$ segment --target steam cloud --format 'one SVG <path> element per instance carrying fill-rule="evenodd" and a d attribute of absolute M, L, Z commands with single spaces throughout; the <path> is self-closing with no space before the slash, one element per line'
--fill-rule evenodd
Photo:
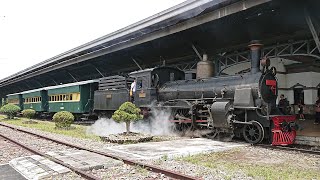
<path fill-rule="evenodd" d="M 169 121 L 170 113 L 169 111 L 165 110 L 152 109 L 152 116 L 150 117 L 146 120 L 142 120 L 135 122 L 131 123 L 130 127 L 130 131 L 134 132 L 138 132 L 146 134 L 157 135 L 174 135 L 173 128 L 174 124 Z M 121 133 L 126 131 L 125 124 L 126 123 L 117 123 L 112 119 L 103 118 L 98 120 L 95 123 L 87 129 L 87 133 L 94 134 L 100 136 L 106 136 L 110 134 L 116 134 Z"/>

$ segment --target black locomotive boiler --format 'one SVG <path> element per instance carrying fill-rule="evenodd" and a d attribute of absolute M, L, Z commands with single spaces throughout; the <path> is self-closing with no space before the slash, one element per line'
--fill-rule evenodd
<path fill-rule="evenodd" d="M 247 142 L 254 144 L 268 139 L 273 145 L 283 144 L 292 144 L 295 138 L 296 134 L 294 127 L 295 116 L 284 116 L 279 113 L 276 107 L 276 101 L 278 93 L 278 86 L 276 76 L 276 69 L 273 67 L 269 67 L 270 63 L 269 59 L 260 60 L 261 43 L 255 42 L 250 45 L 251 55 L 251 71 L 245 74 L 230 76 L 225 76 L 213 77 L 213 66 L 212 62 L 208 61 L 205 54 L 203 60 L 198 63 L 197 68 L 197 79 L 184 80 L 184 73 L 178 69 L 166 67 L 155 68 L 138 71 L 130 73 L 130 76 L 137 80 L 137 88 L 134 99 L 135 104 L 145 112 L 155 107 L 166 108 L 170 109 L 172 113 L 171 121 L 181 128 L 186 127 L 192 127 L 195 129 L 208 129 L 212 132 L 209 134 L 213 137 L 221 133 L 227 133 L 233 136 L 243 137 Z M 128 92 L 129 86 L 125 78 L 122 78 L 122 85 L 113 88 L 103 89 L 103 87 L 109 87 L 108 84 L 101 84 L 101 90 L 95 93 L 95 110 L 100 112 L 106 110 L 115 110 L 114 104 L 120 105 L 121 103 L 129 100 Z M 116 83 L 107 79 L 104 81 L 112 85 L 120 83 L 118 79 Z M 125 95 L 118 96 L 120 92 Z"/>
<path fill-rule="evenodd" d="M 171 108 L 174 113 L 172 121 L 182 126 L 189 123 L 196 128 L 207 128 L 212 130 L 211 136 L 215 136 L 220 133 L 227 133 L 232 135 L 242 136 L 248 143 L 260 143 L 264 138 L 269 138 L 271 125 L 270 119 L 278 113 L 276 106 L 277 92 L 277 81 L 275 75 L 276 71 L 274 67 L 269 69 L 269 61 L 265 59 L 263 66 L 263 72 L 260 71 L 260 44 L 251 44 L 251 72 L 246 74 L 213 78 L 212 75 L 212 64 L 206 61 L 206 56 L 203 57 L 204 62 L 200 62 L 200 67 L 198 63 L 197 75 L 197 79 L 171 82 L 164 84 L 159 90 L 159 101 L 164 102 L 163 105 Z"/>

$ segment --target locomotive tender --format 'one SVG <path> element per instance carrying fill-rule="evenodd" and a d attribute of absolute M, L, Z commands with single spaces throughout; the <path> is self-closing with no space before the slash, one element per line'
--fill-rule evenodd
<path fill-rule="evenodd" d="M 274 145 L 293 144 L 296 135 L 295 124 L 295 116 L 285 116 L 280 114 L 276 107 L 276 101 L 278 93 L 276 74 L 276 69 L 270 66 L 270 60 L 264 57 L 260 62 L 261 43 L 254 41 L 249 45 L 251 52 L 251 71 L 245 74 L 230 76 L 225 76 L 213 77 L 213 66 L 212 62 L 207 60 L 207 56 L 203 55 L 203 60 L 197 64 L 197 78 L 186 80 L 184 72 L 172 67 L 160 67 L 131 72 L 128 77 L 120 76 L 112 76 L 94 80 L 50 87 L 9 95 L 8 99 L 12 98 L 12 103 L 18 104 L 23 107 L 34 108 L 27 104 L 38 103 L 44 105 L 40 110 L 36 109 L 34 110 L 50 113 L 64 110 L 69 111 L 75 114 L 87 114 L 87 117 L 92 114 L 102 114 L 110 116 L 123 102 L 130 101 L 129 91 L 131 82 L 136 79 L 136 91 L 134 94 L 134 103 L 141 108 L 144 115 L 146 115 L 154 108 L 163 108 L 170 109 L 171 113 L 170 121 L 174 123 L 180 129 L 192 127 L 194 129 L 206 129 L 210 130 L 209 137 L 214 137 L 222 133 L 226 133 L 232 136 L 242 137 L 248 142 L 253 144 L 262 142 L 264 140 L 270 142 Z M 39 95 L 38 98 L 29 97 L 33 95 Z"/>

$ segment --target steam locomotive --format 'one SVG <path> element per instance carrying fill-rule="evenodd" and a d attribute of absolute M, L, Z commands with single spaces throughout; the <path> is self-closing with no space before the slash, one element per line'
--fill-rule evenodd
<path fill-rule="evenodd" d="M 232 76 L 218 77 L 212 77 L 213 71 L 213 66 L 212 62 L 207 60 L 207 56 L 205 54 L 202 61 L 197 64 L 197 79 L 185 80 L 184 72 L 174 68 L 168 67 L 161 67 L 142 70 L 130 73 L 130 77 L 136 78 L 137 89 L 134 95 L 134 103 L 146 114 L 154 108 L 163 108 L 170 109 L 172 115 L 170 119 L 180 129 L 187 127 L 191 127 L 194 129 L 209 129 L 211 133 L 207 135 L 212 138 L 222 133 L 226 133 L 232 136 L 242 137 L 249 143 L 254 144 L 259 143 L 265 140 L 270 142 L 274 145 L 288 144 L 292 144 L 295 138 L 296 134 L 295 116 L 285 116 L 280 114 L 276 107 L 276 101 L 278 93 L 278 86 L 276 76 L 276 68 L 270 67 L 270 61 L 267 57 L 260 61 L 260 53 L 262 45 L 258 42 L 254 42 L 250 45 L 251 55 L 251 72 L 246 74 Z M 133 79 L 117 76 L 100 79 L 99 86 L 99 90 L 95 91 L 94 100 L 94 110 L 99 113 L 108 112 L 112 112 L 124 102 L 130 100 L 128 89 L 130 83 Z M 262 65 L 262 71 L 259 69 Z"/>

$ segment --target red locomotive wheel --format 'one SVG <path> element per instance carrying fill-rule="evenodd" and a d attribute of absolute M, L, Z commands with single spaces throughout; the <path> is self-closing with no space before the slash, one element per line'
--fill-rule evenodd
<path fill-rule="evenodd" d="M 250 121 L 253 123 L 251 124 L 246 124 L 243 128 L 243 134 L 244 138 L 247 142 L 251 144 L 255 144 L 261 142 L 264 138 L 264 131 L 263 127 L 259 122 L 255 121 Z"/>

